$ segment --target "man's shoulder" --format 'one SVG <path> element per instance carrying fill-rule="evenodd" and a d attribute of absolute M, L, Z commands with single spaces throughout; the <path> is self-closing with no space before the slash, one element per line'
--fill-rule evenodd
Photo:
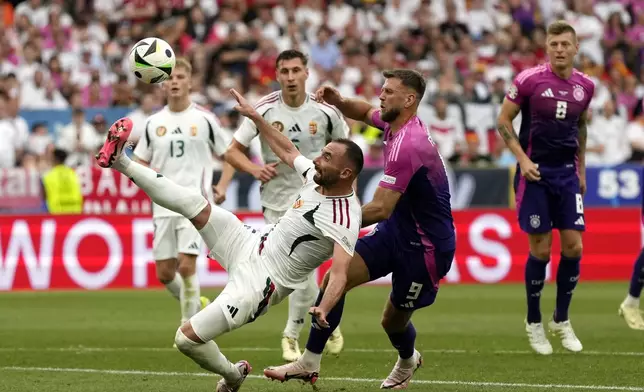
<path fill-rule="evenodd" d="M 314 93 L 307 93 L 309 98 L 308 103 L 309 106 L 322 111 L 328 116 L 332 118 L 338 118 L 342 119 L 343 117 L 339 110 L 333 106 L 325 102 L 316 101 Z"/>
<path fill-rule="evenodd" d="M 584 73 L 576 69 L 573 69 L 573 73 L 574 81 L 586 89 L 591 92 L 593 92 L 595 87 L 595 83 L 591 78 L 591 77 Z"/>
<path fill-rule="evenodd" d="M 279 105 L 281 98 L 281 91 L 276 91 L 263 97 L 254 104 L 254 107 L 257 112 L 263 115 L 266 111 Z"/>
<path fill-rule="evenodd" d="M 546 64 L 542 64 L 532 67 L 528 68 L 519 73 L 515 78 L 515 84 L 519 85 L 524 86 L 539 80 L 548 74 L 549 69 Z"/>

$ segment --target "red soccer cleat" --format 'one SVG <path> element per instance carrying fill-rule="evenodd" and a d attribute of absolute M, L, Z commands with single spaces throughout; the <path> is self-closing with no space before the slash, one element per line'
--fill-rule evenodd
<path fill-rule="evenodd" d="M 104 168 L 110 168 L 117 156 L 120 155 L 126 143 L 133 128 L 133 122 L 128 118 L 121 118 L 114 123 L 109 129 L 106 141 L 96 157 L 98 165 Z"/>

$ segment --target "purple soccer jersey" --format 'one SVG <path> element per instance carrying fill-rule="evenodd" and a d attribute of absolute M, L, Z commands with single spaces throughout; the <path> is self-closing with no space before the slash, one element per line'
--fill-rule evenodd
<path fill-rule="evenodd" d="M 559 77 L 552 70 L 550 64 L 544 64 L 525 70 L 517 75 L 506 96 L 510 100 L 521 107 L 522 120 L 519 135 L 519 139 L 523 149 L 533 162 L 546 166 L 561 166 L 576 162 L 578 145 L 578 125 L 581 114 L 587 109 L 594 94 L 594 83 L 581 72 L 574 70 L 570 78 L 566 80 Z"/>
<path fill-rule="evenodd" d="M 449 186 L 444 163 L 425 126 L 416 115 L 395 134 L 391 133 L 389 125 L 380 119 L 380 111 L 375 111 L 372 117 L 373 124 L 384 131 L 385 155 L 384 175 L 378 186 L 403 193 L 390 217 L 378 224 L 372 233 L 359 240 L 356 249 L 365 261 L 373 280 L 393 272 L 391 300 L 396 307 L 411 310 L 427 306 L 434 302 L 440 279 L 449 271 L 455 251 L 455 232 L 451 210 Z"/>
<path fill-rule="evenodd" d="M 583 204 L 578 174 L 579 121 L 583 112 L 587 110 L 594 93 L 594 83 L 581 72 L 574 69 L 570 79 L 562 79 L 553 72 L 550 64 L 544 64 L 522 71 L 515 79 L 506 96 L 507 99 L 520 106 L 522 114 L 519 141 L 526 155 L 535 163 L 539 165 L 541 180 L 537 182 L 529 182 L 521 175 L 518 166 L 514 181 L 518 215 L 520 226 L 526 233 L 546 233 L 554 228 L 584 231 L 585 227 Z"/>

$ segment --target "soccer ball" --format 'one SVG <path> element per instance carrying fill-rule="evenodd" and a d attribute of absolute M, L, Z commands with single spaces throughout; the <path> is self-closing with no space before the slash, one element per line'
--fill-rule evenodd
<path fill-rule="evenodd" d="M 175 65 L 176 59 L 175 55 L 170 45 L 164 40 L 154 37 L 150 37 L 141 40 L 134 45 L 130 52 L 129 57 L 130 68 L 137 79 L 145 83 L 152 84 L 161 83 L 169 78 Z"/>

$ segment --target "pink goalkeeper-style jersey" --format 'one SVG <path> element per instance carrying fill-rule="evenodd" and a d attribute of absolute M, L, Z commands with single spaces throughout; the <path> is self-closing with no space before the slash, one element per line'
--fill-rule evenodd
<path fill-rule="evenodd" d="M 446 169 L 437 147 L 432 140 L 425 124 L 416 116 L 412 117 L 400 130 L 392 134 L 389 124 L 382 121 L 379 109 L 371 115 L 374 126 L 384 131 L 384 174 L 378 186 L 402 193 L 391 216 L 387 221 L 388 226 L 396 236 L 400 246 L 405 247 L 422 245 L 426 248 L 435 249 L 441 252 L 448 252 L 455 249 L 455 235 L 450 200 L 451 199 Z"/>

